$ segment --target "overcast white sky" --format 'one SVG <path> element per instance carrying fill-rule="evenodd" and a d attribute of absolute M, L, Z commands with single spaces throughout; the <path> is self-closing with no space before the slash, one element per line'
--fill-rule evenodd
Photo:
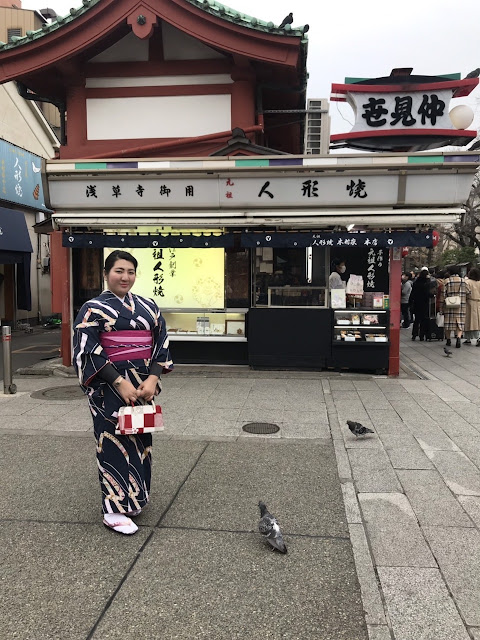
<path fill-rule="evenodd" d="M 478 27 L 480 16 L 480 2 L 476 0 L 462 0 L 456 3 L 452 0 L 406 0 L 388 3 L 375 0 L 263 0 L 226 0 L 226 5 L 249 15 L 278 24 L 292 10 L 295 26 L 310 24 L 307 67 L 309 73 L 308 98 L 329 98 L 332 82 L 343 82 L 345 77 L 378 77 L 386 75 L 395 67 L 414 67 L 413 73 L 431 75 L 460 72 L 463 76 L 480 66 L 480 50 L 478 36 Z M 342 133 L 350 130 L 353 119 L 353 112 L 347 104 L 333 102 L 330 106 L 332 121 L 332 133 Z M 40 9 L 50 5 L 59 15 L 65 15 L 72 6 L 81 6 L 80 0 L 23 0 L 22 9 Z M 457 104 L 469 104 L 477 114 L 471 129 L 480 128 L 480 90 L 478 86 L 469 97 L 452 101 L 451 108 Z"/>

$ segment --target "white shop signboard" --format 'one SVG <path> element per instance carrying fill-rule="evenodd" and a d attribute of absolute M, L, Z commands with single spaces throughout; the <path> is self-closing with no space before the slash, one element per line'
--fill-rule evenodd
<path fill-rule="evenodd" d="M 55 209 L 122 209 L 132 207 L 136 209 L 208 208 L 223 209 L 245 207 L 253 208 L 300 207 L 315 207 L 338 206 L 351 207 L 393 205 L 397 202 L 398 176 L 358 176 L 346 175 L 321 177 L 308 175 L 295 177 L 262 176 L 258 177 L 226 177 L 216 176 L 201 178 L 140 175 L 136 177 L 106 177 L 94 176 L 78 179 L 49 179 L 50 204 Z"/>

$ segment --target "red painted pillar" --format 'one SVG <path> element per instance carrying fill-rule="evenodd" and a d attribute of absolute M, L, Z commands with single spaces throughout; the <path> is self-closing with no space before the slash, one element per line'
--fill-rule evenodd
<path fill-rule="evenodd" d="M 389 292 L 390 314 L 390 340 L 389 363 L 389 368 L 388 372 L 389 376 L 398 376 L 400 369 L 400 330 L 401 308 L 401 275 L 402 271 L 401 248 L 395 248 L 389 250 L 389 269 L 390 281 Z"/>
<path fill-rule="evenodd" d="M 71 316 L 70 293 L 70 261 L 71 255 L 69 249 L 62 246 L 62 231 L 55 231 L 50 235 L 51 266 L 52 313 L 61 313 L 62 318 L 61 333 L 61 355 L 63 364 L 67 366 L 71 365 L 72 355 L 72 337 Z"/>
<path fill-rule="evenodd" d="M 254 80 L 254 74 L 248 69 L 236 68 L 231 72 L 231 77 L 234 82 L 231 88 L 231 123 L 232 129 L 236 127 L 246 129 L 256 124 L 255 119 L 255 103 Z"/>

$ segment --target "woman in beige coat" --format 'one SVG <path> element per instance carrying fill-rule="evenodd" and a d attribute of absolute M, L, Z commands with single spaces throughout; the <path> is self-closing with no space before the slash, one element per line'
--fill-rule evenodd
<path fill-rule="evenodd" d="M 465 322 L 465 340 L 464 344 L 470 344 L 476 339 L 476 346 L 480 346 L 480 269 L 476 268 L 472 268 L 468 274 L 468 283 L 471 294 L 467 294 L 466 317 Z"/>

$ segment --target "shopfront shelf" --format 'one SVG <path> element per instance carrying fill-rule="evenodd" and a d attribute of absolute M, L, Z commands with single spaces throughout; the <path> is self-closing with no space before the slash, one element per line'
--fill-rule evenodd
<path fill-rule="evenodd" d="M 391 345 L 389 341 L 381 341 L 377 342 L 373 341 L 365 341 L 363 340 L 353 341 L 333 340 L 332 345 L 336 347 L 342 347 L 362 346 L 375 347 L 382 346 L 382 347 Z"/>
<path fill-rule="evenodd" d="M 367 325 L 349 324 L 345 324 L 343 325 L 334 325 L 335 330 L 336 329 L 340 329 L 345 330 L 345 328 L 355 328 L 355 330 L 360 329 L 371 330 L 369 331 L 383 329 L 384 331 L 387 327 L 386 326 L 376 325 Z"/>

